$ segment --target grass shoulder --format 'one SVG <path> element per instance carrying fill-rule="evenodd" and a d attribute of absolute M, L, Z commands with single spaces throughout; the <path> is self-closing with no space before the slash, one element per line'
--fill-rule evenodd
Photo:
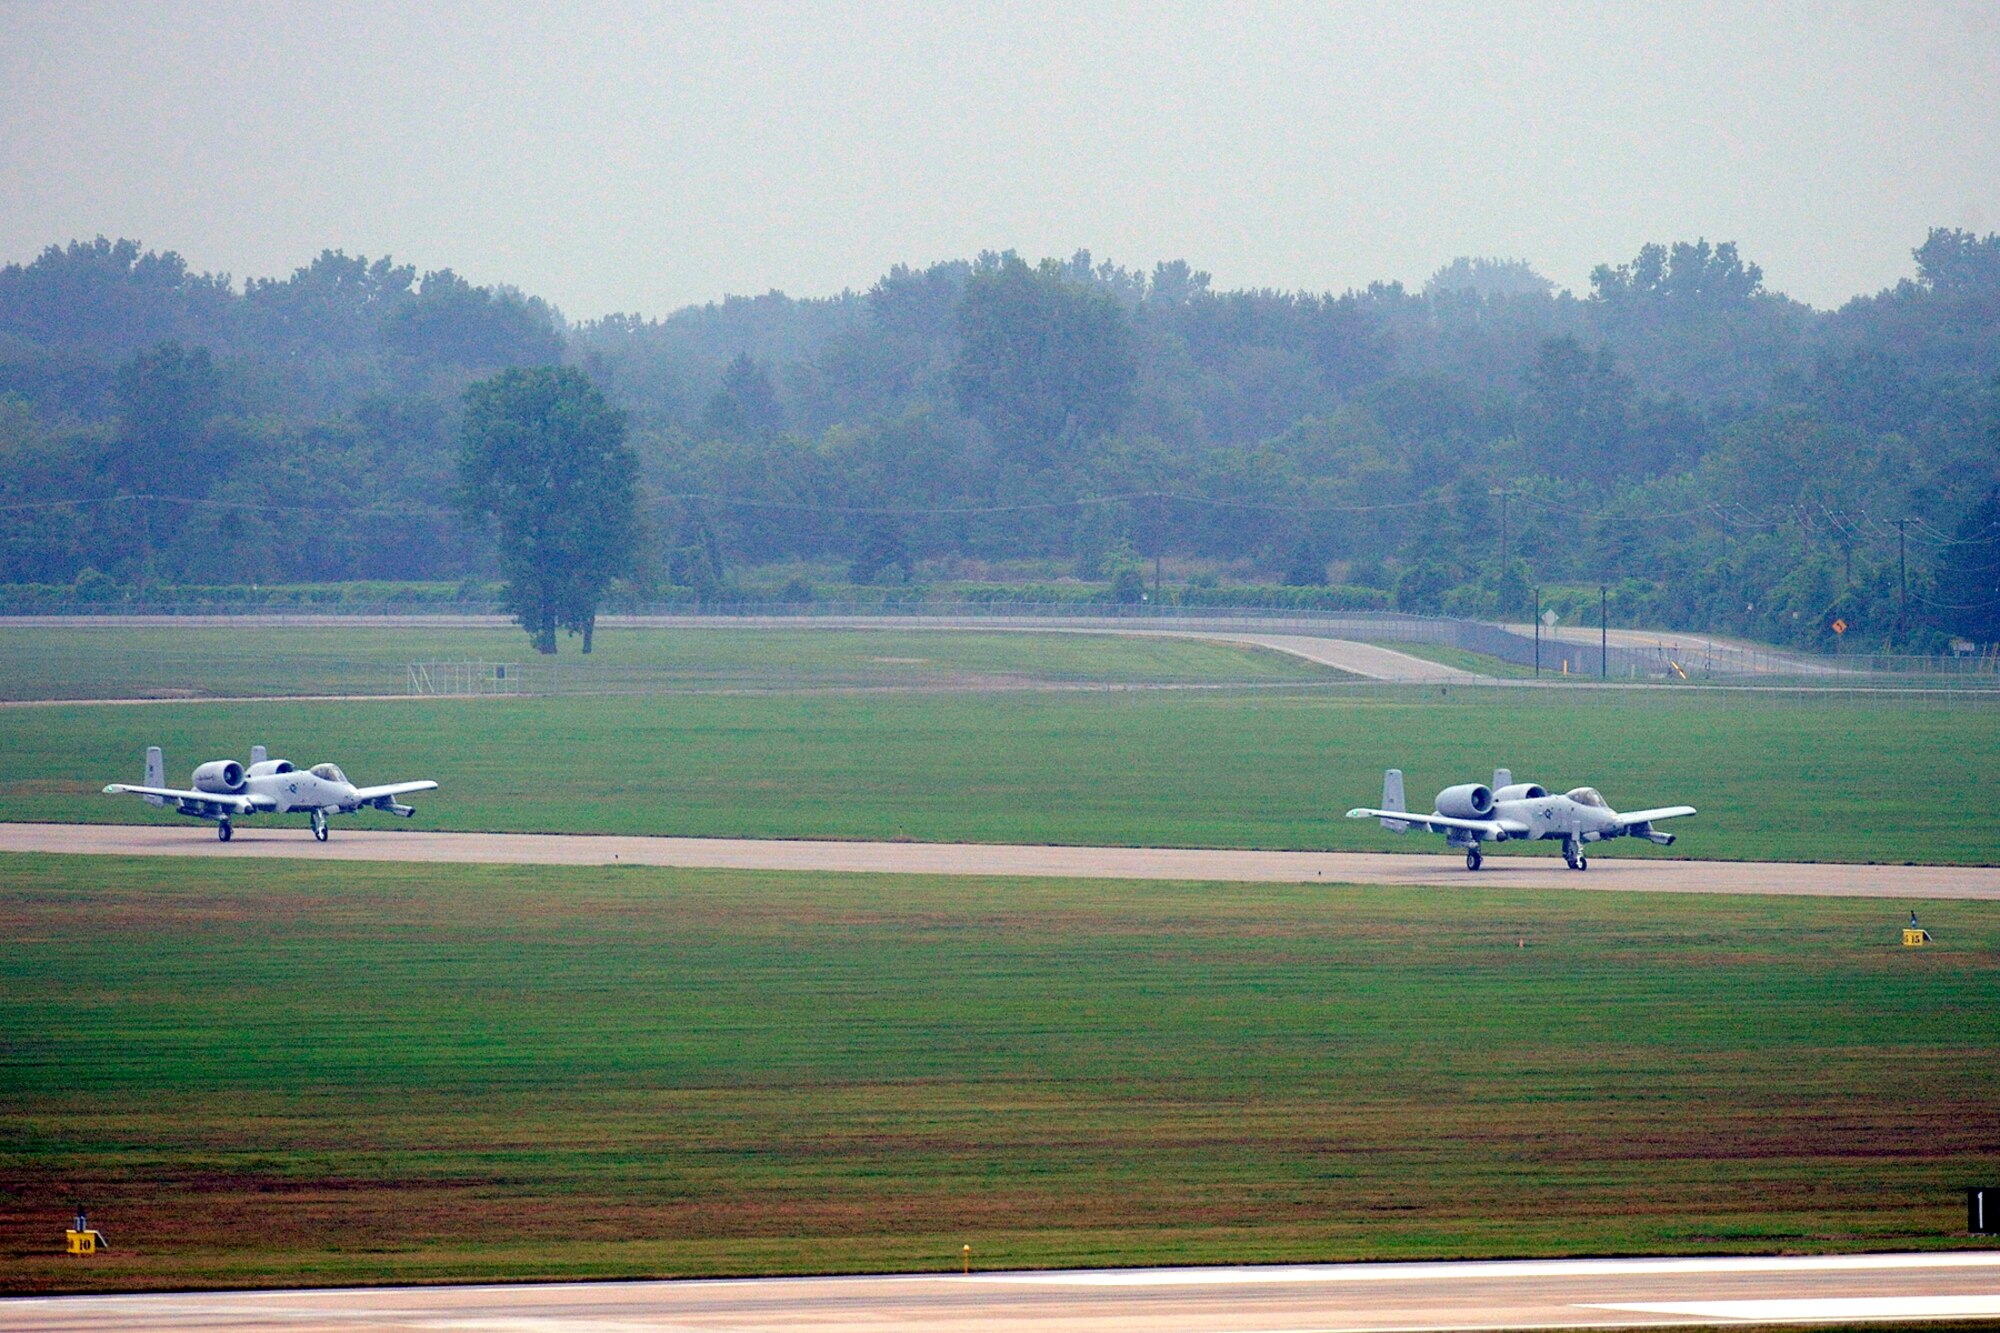
<path fill-rule="evenodd" d="M 1502 679 L 1531 679 L 1535 674 L 1533 670 L 1494 656 L 1443 644 L 1402 641 L 1383 641 L 1380 646 L 1428 661 L 1481 675 Z"/>
<path fill-rule="evenodd" d="M 2000 707 L 1818 700 L 1713 691 L 1451 689 L 1427 701 L 1345 690 L 874 692 L 484 700 L 306 701 L 0 709 L 0 819 L 183 823 L 173 815 L 100 793 L 105 782 L 137 780 L 146 745 L 162 744 L 176 782 L 202 759 L 244 755 L 254 743 L 302 764 L 331 759 L 363 782 L 434 777 L 442 789 L 419 800 L 418 827 L 456 830 L 1379 851 L 1431 849 L 1437 844 L 1340 817 L 1345 809 L 1377 800 L 1384 768 L 1402 768 L 1413 806 L 1449 784 L 1484 779 L 1499 765 L 1556 790 L 1591 784 L 1622 808 L 1687 803 L 1701 810 L 1671 851 L 1621 842 L 1607 856 L 1991 864 L 2000 845 L 2000 809 L 1989 798 L 2000 741 Z"/>
<path fill-rule="evenodd" d="M 2000 1042 L 1997 1011 L 1962 1003 L 2000 982 L 2000 917 L 1989 903 L 1929 905 L 1936 950 L 1898 948 L 1903 903 L 1848 900 L 1013 880 L 621 869 L 227 863 L 13 855 L 0 860 L 0 913 L 14 946 L 0 955 L 0 1283 L 7 1291 L 919 1269 L 948 1264 L 967 1242 L 985 1267 L 1690 1252 L 1833 1252 L 1955 1244 L 1963 1164 L 1983 1153 L 2000 1071 L 1965 1054 Z M 82 1196 L 118 1248 L 86 1266 L 54 1254 L 67 1204 Z"/>

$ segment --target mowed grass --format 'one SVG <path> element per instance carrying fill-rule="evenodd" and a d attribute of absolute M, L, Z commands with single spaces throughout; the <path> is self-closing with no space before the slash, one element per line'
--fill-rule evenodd
<path fill-rule="evenodd" d="M 0 624 L 0 700 L 243 697 L 407 693 L 412 663 L 477 661 L 525 666 L 533 689 L 673 691 L 693 689 L 980 688 L 1045 684 L 1158 684 L 1324 682 L 1347 678 L 1344 673 L 1286 654 L 1243 645 L 1164 637 L 1094 633 L 756 628 L 604 628 L 588 658 L 567 638 L 555 659 L 534 654 L 519 628 L 418 625 L 59 626 Z"/>
<path fill-rule="evenodd" d="M 1390 641 L 1381 645 L 1409 655 L 1464 671 L 1497 678 L 1524 679 L 1536 678 L 1537 674 L 1532 666 L 1524 666 L 1490 655 L 1443 644 Z M 1546 675 L 1555 677 L 1558 672 L 1551 670 Z"/>
<path fill-rule="evenodd" d="M 1918 903 L 1937 947 L 1899 948 L 1905 902 L 1195 884 L 1081 883 L 627 870 L 229 863 L 9 856 L 0 871 L 0 1286 L 6 1290 L 946 1268 L 969 1243 L 980 1267 L 1658 1252 L 1839 1251 L 1962 1244 L 1962 1185 L 1989 1177 L 1999 1143 L 2000 915 L 1990 903 Z M 63 1222 L 82 1200 L 114 1248 L 86 1264 L 58 1256 Z"/>
<path fill-rule="evenodd" d="M 205 827 L 99 791 L 108 780 L 138 781 L 147 743 L 166 747 L 170 781 L 184 783 L 197 760 L 246 754 L 255 742 L 303 764 L 331 758 L 364 783 L 433 776 L 443 789 L 418 798 L 417 828 L 1133 845 L 1403 850 L 1442 856 L 1442 841 L 1341 818 L 1348 807 L 1379 802 L 1383 768 L 1402 767 L 1413 806 L 1449 783 L 1487 779 L 1497 764 L 1558 790 L 1589 783 L 1625 809 L 1686 802 L 1700 809 L 1670 852 L 1624 839 L 1603 854 L 1877 862 L 1990 863 L 2000 856 L 2000 706 L 1815 701 L 1716 691 L 1528 691 L 1453 687 L 1428 701 L 1313 691 L 933 692 L 462 701 L 278 702 L 0 708 L 0 819 L 176 824 L 182 837 L 209 837 Z M 1554 855 L 1554 843 L 1497 848 L 1495 855 Z M 353 823 L 405 827 L 371 812 Z"/>

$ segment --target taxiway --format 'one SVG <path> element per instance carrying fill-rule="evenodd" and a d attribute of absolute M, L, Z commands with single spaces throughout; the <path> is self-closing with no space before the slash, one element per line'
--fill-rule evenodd
<path fill-rule="evenodd" d="M 2000 867 L 1903 866 L 1675 860 L 1593 853 L 1589 870 L 1578 874 L 1547 856 L 1491 854 L 1480 872 L 1466 872 L 1457 855 L 698 838 L 508 833 L 456 833 L 339 827 L 327 843 L 315 843 L 306 828 L 244 822 L 226 845 L 206 826 L 0 823 L 0 852 L 18 852 L 496 864 L 619 865 L 924 875 L 1520 888 L 1806 896 L 2000 900 Z"/>
<path fill-rule="evenodd" d="M 0 1300 L 0 1326 L 25 1333 L 57 1333 L 114 1328 L 144 1333 L 364 1330 L 506 1330 L 510 1333 L 835 1328 L 851 1333 L 1074 1330 L 1083 1333 L 1384 1333 L 1388 1330 L 1464 1330 L 2000 1318 L 2000 1251 L 1982 1251 L 1818 1257 L 1616 1259 L 1158 1269 L 811 1278 L 83 1296 Z"/>

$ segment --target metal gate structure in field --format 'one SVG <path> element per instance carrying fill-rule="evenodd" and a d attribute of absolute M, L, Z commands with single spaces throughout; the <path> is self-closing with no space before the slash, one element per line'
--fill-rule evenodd
<path fill-rule="evenodd" d="M 414 696 L 458 697 L 480 695 L 518 695 L 531 692 L 520 664 L 508 662 L 466 661 L 440 661 L 407 664 L 407 693 Z"/>

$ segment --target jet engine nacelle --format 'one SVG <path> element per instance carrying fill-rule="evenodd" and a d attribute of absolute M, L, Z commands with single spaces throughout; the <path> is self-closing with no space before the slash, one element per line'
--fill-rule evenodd
<path fill-rule="evenodd" d="M 248 770 L 249 776 L 271 776 L 295 772 L 294 766 L 289 760 L 259 760 L 252 763 Z"/>
<path fill-rule="evenodd" d="M 1484 819 L 1492 813 L 1494 802 L 1493 792 L 1485 784 L 1459 784 L 1438 793 L 1435 805 L 1437 812 L 1452 818 L 1469 819 Z"/>
<path fill-rule="evenodd" d="M 243 765 L 233 760 L 207 762 L 194 770 L 192 784 L 196 790 L 209 793 L 234 795 L 241 792 L 245 775 Z"/>
<path fill-rule="evenodd" d="M 1526 783 L 1506 785 L 1493 792 L 1493 798 L 1495 802 L 1503 801 L 1541 799 L 1549 794 L 1540 784 Z"/>

